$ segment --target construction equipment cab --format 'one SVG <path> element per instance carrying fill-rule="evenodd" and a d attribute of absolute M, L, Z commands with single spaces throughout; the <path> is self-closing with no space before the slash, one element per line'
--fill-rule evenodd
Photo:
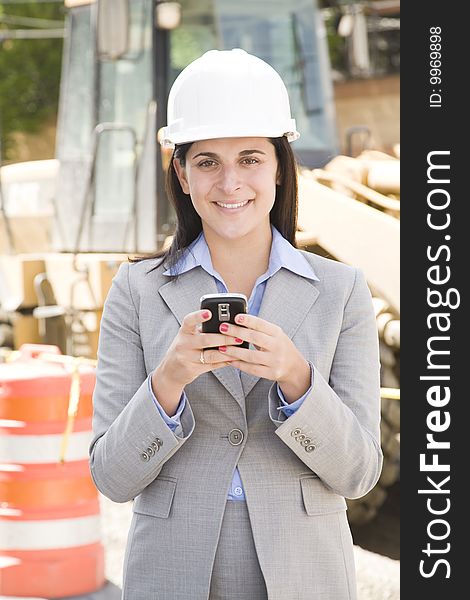
<path fill-rule="evenodd" d="M 218 0 L 199 2 L 184 0 L 177 2 L 146 0 L 67 0 L 68 13 L 61 86 L 56 152 L 59 163 L 53 233 L 53 249 L 64 252 L 154 252 L 173 231 L 173 211 L 164 194 L 164 167 L 166 158 L 157 141 L 158 132 L 166 123 L 167 98 L 172 83 L 187 64 L 210 49 L 228 50 L 241 48 L 261 58 L 276 69 L 287 84 L 292 110 L 303 136 L 294 143 L 294 150 L 302 164 L 313 167 L 323 166 L 337 151 L 333 94 L 327 45 L 323 22 L 316 0 L 266 0 L 262 2 Z"/>

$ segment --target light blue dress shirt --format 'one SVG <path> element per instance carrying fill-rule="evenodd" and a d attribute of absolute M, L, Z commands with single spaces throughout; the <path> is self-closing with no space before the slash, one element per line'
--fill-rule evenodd
<path fill-rule="evenodd" d="M 272 242 L 268 270 L 257 279 L 248 302 L 248 313 L 257 316 L 259 313 L 267 281 L 271 277 L 281 268 L 285 268 L 301 276 L 314 280 L 318 280 L 312 268 L 304 256 L 287 241 L 272 224 Z M 214 277 L 219 292 L 228 292 L 227 287 L 221 276 L 213 267 L 209 249 L 202 231 L 199 236 L 190 244 L 175 266 L 164 272 L 164 275 L 173 275 L 177 272 L 182 273 L 199 266 Z M 180 436 L 183 432 L 180 420 L 180 416 L 185 406 L 187 397 L 183 390 L 176 414 L 170 418 L 165 412 L 154 395 L 151 383 L 152 372 L 148 377 L 148 384 L 150 392 L 161 415 L 171 430 Z M 313 369 L 311 369 L 311 385 L 305 394 L 293 403 L 287 403 L 278 384 L 277 390 L 282 405 L 278 408 L 289 418 L 300 406 L 313 387 Z M 227 499 L 234 501 L 245 501 L 245 496 L 238 468 L 236 466 Z M 237 369 L 239 375 L 241 370 Z"/>

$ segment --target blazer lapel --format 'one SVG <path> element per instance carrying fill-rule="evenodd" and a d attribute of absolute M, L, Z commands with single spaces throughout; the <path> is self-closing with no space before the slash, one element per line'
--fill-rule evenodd
<path fill-rule="evenodd" d="M 181 325 L 184 318 L 188 313 L 196 311 L 200 309 L 200 298 L 203 294 L 216 293 L 218 292 L 214 278 L 201 267 L 197 267 L 182 274 L 175 280 L 172 279 L 167 283 L 160 287 L 159 292 L 163 299 L 178 321 Z M 229 366 L 216 369 L 212 373 L 236 400 L 245 412 L 245 398 L 239 374 L 235 368 Z"/>
<path fill-rule="evenodd" d="M 280 326 L 287 336 L 292 339 L 295 333 L 320 294 L 313 281 L 295 274 L 287 269 L 281 268 L 267 282 L 259 314 L 260 318 Z M 246 397 L 260 378 L 243 372 L 241 372 L 241 379 L 244 393 Z"/>

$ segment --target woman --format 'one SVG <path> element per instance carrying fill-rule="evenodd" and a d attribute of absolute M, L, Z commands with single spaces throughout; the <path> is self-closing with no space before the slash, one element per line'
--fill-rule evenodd
<path fill-rule="evenodd" d="M 210 51 L 187 67 L 175 81 L 169 96 L 166 142 L 175 146 L 167 187 L 177 213 L 177 229 L 170 249 L 162 255 L 122 265 L 112 284 L 102 316 L 94 404 L 94 438 L 91 445 L 91 472 L 99 491 L 118 503 L 135 499 L 124 565 L 124 600 L 203 600 L 342 600 L 356 598 L 352 540 L 346 518 L 346 498 L 361 497 L 376 484 L 382 461 L 379 438 L 379 369 L 376 325 L 369 291 L 360 270 L 295 249 L 297 202 L 296 168 L 289 142 L 298 138 L 284 83 L 269 65 L 241 50 Z M 248 314 L 216 333 L 201 333 L 201 325 L 211 314 L 198 308 L 202 293 L 243 292 L 249 299 Z M 249 349 L 239 347 L 244 340 L 250 343 Z"/>

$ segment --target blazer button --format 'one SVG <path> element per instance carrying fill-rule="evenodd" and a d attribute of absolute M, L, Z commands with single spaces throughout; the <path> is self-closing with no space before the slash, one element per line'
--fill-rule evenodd
<path fill-rule="evenodd" d="M 229 441 L 232 445 L 236 446 L 241 444 L 244 438 L 244 435 L 242 431 L 238 429 L 234 429 L 229 432 L 229 433 L 228 437 Z"/>
<path fill-rule="evenodd" d="M 154 456 L 155 452 L 155 451 L 152 447 L 148 447 L 146 451 L 149 456 L 150 457 Z"/>
<path fill-rule="evenodd" d="M 293 430 L 292 429 L 291 435 L 294 437 L 299 436 L 297 435 L 301 434 L 301 429 L 297 428 Z"/>
<path fill-rule="evenodd" d="M 302 434 L 296 437 L 296 439 L 297 441 L 302 442 L 302 440 L 305 440 L 306 436 L 303 434 Z"/>
<path fill-rule="evenodd" d="M 312 452 L 315 448 L 315 446 L 314 445 L 310 445 L 306 447 L 305 448 L 306 452 Z"/>
<path fill-rule="evenodd" d="M 158 452 L 160 448 L 160 447 L 155 440 L 151 444 L 152 449 L 156 452 Z"/>
<path fill-rule="evenodd" d="M 310 445 L 311 444 L 311 440 L 308 438 L 301 440 L 301 445 L 305 447 Z"/>
<path fill-rule="evenodd" d="M 140 456 L 141 456 L 141 459 L 145 462 L 149 461 L 150 458 L 146 451 L 142 452 Z"/>
<path fill-rule="evenodd" d="M 158 446 L 157 452 L 159 448 L 163 446 L 163 441 L 161 439 L 157 438 L 155 438 L 154 444 L 155 442 Z"/>

